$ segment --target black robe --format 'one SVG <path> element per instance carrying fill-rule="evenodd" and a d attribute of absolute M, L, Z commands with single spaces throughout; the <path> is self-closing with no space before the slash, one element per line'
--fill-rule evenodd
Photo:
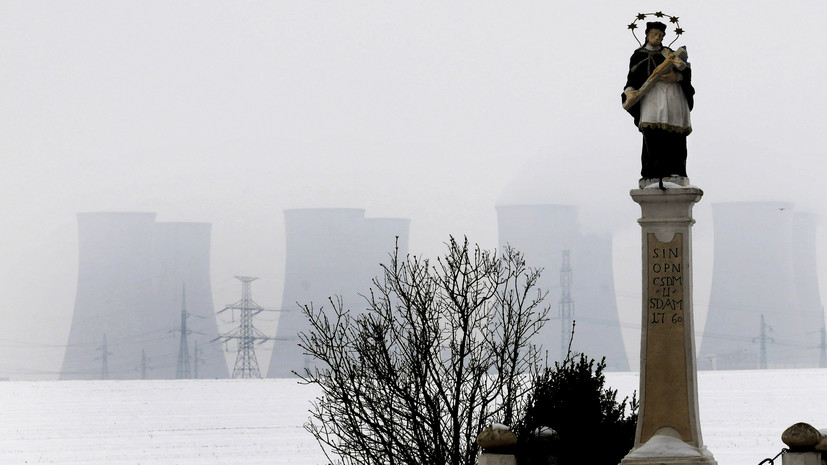
<path fill-rule="evenodd" d="M 675 132 L 657 128 L 639 128 L 643 135 L 643 143 L 641 155 L 642 168 L 641 173 L 642 178 L 660 178 L 672 175 L 686 176 L 686 133 Z M 630 59 L 629 70 L 624 90 L 628 88 L 638 89 L 644 84 L 656 67 L 665 61 L 662 50 L 651 51 L 642 46 L 634 52 Z M 685 97 L 690 111 L 693 107 L 695 91 L 691 84 L 691 68 L 687 65 L 685 70 L 674 70 L 683 76 L 678 82 Z M 627 110 L 633 117 L 635 126 L 639 127 L 640 121 L 640 101 Z M 625 91 L 621 96 L 624 103 L 626 99 Z"/>

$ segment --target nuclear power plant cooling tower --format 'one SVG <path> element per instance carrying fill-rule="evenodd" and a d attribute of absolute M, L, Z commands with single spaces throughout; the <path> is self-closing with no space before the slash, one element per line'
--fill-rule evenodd
<path fill-rule="evenodd" d="M 298 344 L 297 334 L 311 330 L 299 306 L 311 304 L 315 307 L 330 308 L 329 297 L 340 296 L 346 308 L 356 312 L 366 309 L 366 301 L 360 295 L 368 292 L 373 278 L 382 275 L 380 264 L 388 264 L 398 236 L 399 254 L 403 257 L 408 253 L 409 219 L 366 218 L 362 209 L 293 209 L 285 211 L 286 237 L 285 273 L 282 311 L 279 316 L 276 339 L 267 376 L 271 378 L 292 377 L 294 371 L 301 373 L 309 363 Z"/>
<path fill-rule="evenodd" d="M 218 336 L 210 283 L 210 225 L 203 223 L 155 223 L 155 213 L 82 213 L 78 215 L 79 239 L 79 268 L 75 306 L 70 334 L 61 372 L 60 379 L 166 379 L 175 378 L 178 365 L 182 308 L 193 318 L 188 318 L 188 351 L 192 358 L 190 377 L 196 373 L 201 378 L 227 378 L 228 372 L 221 345 L 208 343 Z"/>
<path fill-rule="evenodd" d="M 784 202 L 733 202 L 713 204 L 714 244 L 714 263 L 709 307 L 699 355 L 699 367 L 707 369 L 741 369 L 813 367 L 818 365 L 820 333 L 825 324 L 819 294 L 816 268 L 815 237 L 815 223 L 811 216 L 794 212 L 793 204 Z"/>
<path fill-rule="evenodd" d="M 550 319 L 536 339 L 548 352 L 550 360 L 562 360 L 568 349 L 572 321 L 576 322 L 572 346 L 572 352 L 580 352 L 597 359 L 606 356 L 607 370 L 628 371 L 629 366 L 620 326 L 615 295 L 612 261 L 612 242 L 610 234 L 583 234 L 579 231 L 576 207 L 564 205 L 501 205 L 497 207 L 500 246 L 510 245 L 523 253 L 528 267 L 543 268 L 538 287 L 548 292 L 545 303 L 551 306 Z"/>

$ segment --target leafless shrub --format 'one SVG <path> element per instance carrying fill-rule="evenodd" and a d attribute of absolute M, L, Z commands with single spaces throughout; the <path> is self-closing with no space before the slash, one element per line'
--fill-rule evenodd
<path fill-rule="evenodd" d="M 350 465 L 430 464 L 473 465 L 477 454 L 476 435 L 493 421 L 509 424 L 522 415 L 526 396 L 541 368 L 540 349 L 530 342 L 545 321 L 549 308 L 541 306 L 545 293 L 535 288 L 541 270 L 528 268 L 521 254 L 508 246 L 501 255 L 469 245 L 467 238 L 460 242 L 451 237 L 447 253 L 432 266 L 430 260 L 409 256 L 400 259 L 398 247 L 366 296 L 367 312 L 346 310 L 340 298 L 330 298 L 331 308 L 303 307 L 312 329 L 300 335 L 300 345 L 316 364 L 299 375 L 304 383 L 318 385 L 322 392 L 311 408 L 311 419 L 305 428 L 315 436 L 331 463 Z"/>

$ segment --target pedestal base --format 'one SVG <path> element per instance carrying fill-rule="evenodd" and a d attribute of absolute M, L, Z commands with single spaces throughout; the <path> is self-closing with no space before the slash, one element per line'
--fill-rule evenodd
<path fill-rule="evenodd" d="M 645 443 L 634 449 L 621 461 L 621 465 L 697 465 L 701 464 L 710 465 L 717 465 L 717 462 L 709 451 L 704 447 L 699 448 L 682 441 L 676 431 L 670 428 L 663 428 Z"/>
<path fill-rule="evenodd" d="M 625 458 L 621 461 L 621 465 L 717 465 L 717 462 L 712 456 L 707 457 L 692 458 L 662 457 L 640 458 Z"/>

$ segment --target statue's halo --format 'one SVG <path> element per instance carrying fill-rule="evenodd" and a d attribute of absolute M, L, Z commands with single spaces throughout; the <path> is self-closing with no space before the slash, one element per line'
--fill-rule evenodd
<path fill-rule="evenodd" d="M 674 33 L 675 31 L 675 38 L 668 45 L 669 48 L 685 31 L 680 26 L 677 16 L 668 15 L 660 11 L 652 13 L 638 13 L 632 23 L 627 26 L 640 46 L 643 45 L 637 36 L 635 31 L 638 27 L 637 22 L 645 20 L 648 16 L 653 16 L 658 19 L 663 20 L 664 18 L 668 19 L 669 23 L 675 26 Z"/>

